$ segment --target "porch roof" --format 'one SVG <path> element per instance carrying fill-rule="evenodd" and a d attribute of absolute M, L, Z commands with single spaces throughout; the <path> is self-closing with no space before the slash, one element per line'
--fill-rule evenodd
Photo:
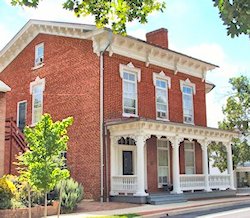
<path fill-rule="evenodd" d="M 208 127 L 198 126 L 187 124 L 156 120 L 141 118 L 131 118 L 133 119 L 119 120 L 106 122 L 107 129 L 110 131 L 110 136 L 127 137 L 132 137 L 136 135 L 154 135 L 159 138 L 163 136 L 168 137 L 166 138 L 176 137 L 184 139 L 188 139 L 190 140 L 195 139 L 199 141 L 204 140 L 209 142 L 216 141 L 214 142 L 230 143 L 233 138 L 239 137 L 239 133 L 235 131 L 231 131 L 223 130 L 215 128 Z"/>

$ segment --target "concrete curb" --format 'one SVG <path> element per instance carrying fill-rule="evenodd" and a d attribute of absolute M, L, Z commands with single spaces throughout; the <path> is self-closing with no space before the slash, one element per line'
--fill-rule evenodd
<path fill-rule="evenodd" d="M 165 209 L 155 210 L 143 212 L 138 212 L 137 214 L 141 215 L 143 217 L 158 217 L 163 215 L 167 215 L 167 214 L 172 216 L 181 214 L 186 213 L 198 211 L 203 211 L 209 209 L 215 209 L 227 206 L 240 205 L 250 203 L 250 199 L 238 199 L 240 200 L 223 201 L 219 202 L 205 203 L 201 204 L 191 205 L 175 208 Z"/>

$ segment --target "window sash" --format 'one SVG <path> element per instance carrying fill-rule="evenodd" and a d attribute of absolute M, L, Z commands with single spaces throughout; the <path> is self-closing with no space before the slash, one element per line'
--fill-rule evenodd
<path fill-rule="evenodd" d="M 192 142 L 187 142 L 185 143 L 184 143 L 185 159 L 185 174 L 195 174 L 195 144 Z"/>
<path fill-rule="evenodd" d="M 37 85 L 32 88 L 32 124 L 36 124 L 39 120 L 40 121 L 43 111 L 43 94 L 42 85 Z"/>
<path fill-rule="evenodd" d="M 137 115 L 137 87 L 136 74 L 134 73 L 128 72 L 124 72 L 123 75 L 123 113 L 127 114 L 136 115 Z"/>
<path fill-rule="evenodd" d="M 193 95 L 192 88 L 187 86 L 183 86 L 183 110 L 184 122 L 188 123 L 192 123 L 194 122 L 194 118 L 192 117 L 194 117 L 193 113 L 194 115 L 193 106 Z"/>
<path fill-rule="evenodd" d="M 35 66 L 39 65 L 40 63 L 41 65 L 41 59 L 44 60 L 44 43 L 43 43 L 36 45 L 35 50 Z"/>
<path fill-rule="evenodd" d="M 168 86 L 167 81 L 162 80 L 158 79 L 156 81 L 156 108 L 157 118 L 164 119 L 168 119 Z M 166 115 L 163 115 L 164 114 Z"/>

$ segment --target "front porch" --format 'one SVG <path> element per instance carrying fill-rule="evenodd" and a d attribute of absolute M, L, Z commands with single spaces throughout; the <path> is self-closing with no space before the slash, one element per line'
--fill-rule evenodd
<path fill-rule="evenodd" d="M 214 190 L 226 190 L 228 189 L 235 190 L 234 185 L 231 146 L 231 141 L 233 137 L 238 137 L 237 133 L 215 129 L 168 122 L 154 121 L 132 121 L 128 122 L 114 123 L 108 125 L 110 136 L 110 196 L 127 196 L 142 199 L 147 197 L 148 193 L 161 192 L 164 185 L 173 185 L 172 194 L 180 194 L 184 192 L 192 192 L 199 191 L 210 192 Z M 224 175 L 210 175 L 208 163 L 208 145 L 212 142 L 221 142 L 227 149 L 227 155 L 228 173 Z"/>

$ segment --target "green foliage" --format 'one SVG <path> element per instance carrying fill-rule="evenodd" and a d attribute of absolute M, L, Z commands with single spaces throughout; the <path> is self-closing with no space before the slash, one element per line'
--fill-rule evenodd
<path fill-rule="evenodd" d="M 63 7 L 64 8 L 71 11 L 74 11 L 75 15 L 79 17 L 81 16 L 92 15 L 95 17 L 95 21 L 98 28 L 104 27 L 110 25 L 112 26 L 112 31 L 115 33 L 126 34 L 126 23 L 136 20 L 143 24 L 147 23 L 148 15 L 155 11 L 162 11 L 165 7 L 165 3 L 157 0 L 121 0 L 90 0 L 86 1 L 78 0 L 65 0 Z M 18 5 L 30 7 L 37 7 L 39 3 L 39 0 L 11 0 L 12 5 Z"/>
<path fill-rule="evenodd" d="M 250 1 L 248 0 L 213 0 L 215 7 L 219 8 L 220 19 L 221 18 L 227 28 L 227 33 L 232 37 L 237 36 L 241 34 L 245 34 L 249 36 L 250 36 Z"/>
<path fill-rule="evenodd" d="M 230 78 L 229 82 L 232 86 L 233 93 L 228 97 L 226 105 L 223 109 L 223 113 L 225 117 L 223 121 L 219 123 L 219 128 L 226 130 L 238 130 L 241 134 L 240 139 L 234 139 L 232 147 L 233 151 L 233 162 L 235 168 L 238 164 L 242 164 L 247 161 L 250 161 L 250 146 L 247 140 L 248 135 L 249 136 L 250 125 L 249 127 L 250 120 L 250 83 L 249 79 L 245 76 L 238 77 Z M 212 155 L 212 157 L 215 161 L 214 166 L 218 167 L 221 171 L 225 170 L 227 165 L 226 158 L 226 152 L 222 146 L 214 144 L 211 148 L 211 152 L 213 152 L 217 155 Z"/>
<path fill-rule="evenodd" d="M 10 181 L 6 176 L 2 176 L 4 177 L 0 178 L 0 209 L 10 209 L 12 206 L 12 199 L 15 198 L 16 192 L 16 188 L 12 181 Z"/>
<path fill-rule="evenodd" d="M 63 213 L 67 213 L 72 212 L 76 207 L 78 202 L 79 203 L 83 198 L 83 186 L 71 178 L 64 181 L 63 181 L 56 186 L 55 191 L 56 194 L 59 198 L 60 189 L 62 189 L 62 197 L 61 210 Z"/>
<path fill-rule="evenodd" d="M 18 157 L 20 164 L 21 168 L 19 169 L 21 180 L 27 180 L 30 186 L 40 191 L 45 193 L 53 189 L 57 183 L 61 180 L 69 177 L 69 171 L 66 169 L 62 169 L 64 164 L 61 156 L 61 152 L 67 150 L 67 143 L 69 139 L 67 135 L 67 128 L 73 123 L 73 118 L 70 117 L 61 121 L 53 122 L 51 116 L 48 114 L 44 114 L 39 122 L 33 128 L 27 127 L 24 130 L 24 134 L 30 150 L 27 151 L 23 154 Z"/>

